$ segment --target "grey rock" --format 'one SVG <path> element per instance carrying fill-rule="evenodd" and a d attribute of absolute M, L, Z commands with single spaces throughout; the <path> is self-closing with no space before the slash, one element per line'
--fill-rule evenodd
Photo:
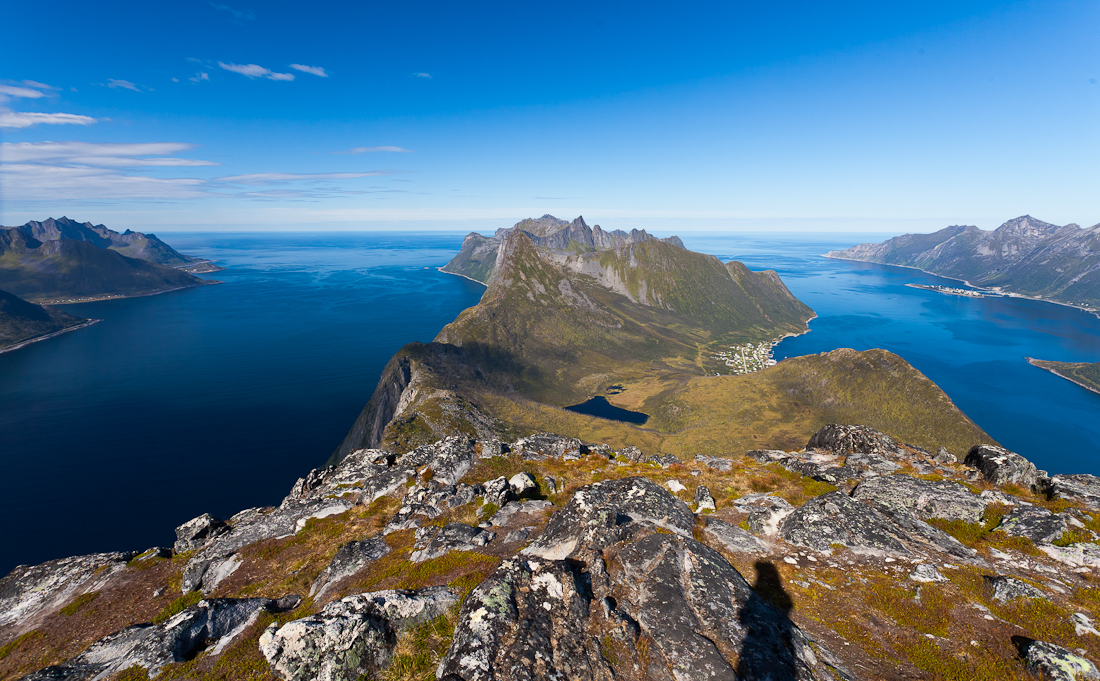
<path fill-rule="evenodd" d="M 941 446 L 936 454 L 933 458 L 933 461 L 939 464 L 946 465 L 958 463 L 957 457 L 949 452 L 945 447 Z"/>
<path fill-rule="evenodd" d="M 701 485 L 696 487 L 693 499 L 697 514 L 705 510 L 716 511 L 715 501 L 708 488 Z"/>
<path fill-rule="evenodd" d="M 1065 515 L 1055 514 L 1042 507 L 1030 505 L 1019 505 L 1003 517 L 1000 524 L 997 528 L 1010 535 L 1028 538 L 1035 543 L 1052 543 L 1061 537 L 1068 529 Z"/>
<path fill-rule="evenodd" d="M 1012 577 L 983 575 L 983 586 L 988 596 L 994 601 L 1005 602 L 1022 597 L 1031 598 L 1037 598 L 1049 600 L 1045 594 L 1035 587 L 1021 580 Z"/>
<path fill-rule="evenodd" d="M 556 477 L 548 476 L 544 476 L 544 482 L 546 488 L 545 493 L 550 495 L 557 494 L 559 490 L 559 482 Z"/>
<path fill-rule="evenodd" d="M 1100 477 L 1084 474 L 1076 475 L 1055 475 L 1052 479 L 1053 491 L 1057 496 L 1065 499 L 1078 501 L 1083 503 L 1094 511 L 1100 511 Z"/>
<path fill-rule="evenodd" d="M 175 531 L 176 539 L 173 548 L 175 552 L 179 554 L 194 550 L 200 547 L 216 536 L 229 530 L 223 520 L 213 517 L 209 513 L 205 513 L 177 527 Z"/>
<path fill-rule="evenodd" d="M 1076 653 L 1055 644 L 1018 637 L 1013 637 L 1030 671 L 1049 681 L 1100 681 L 1100 672 L 1092 661 Z"/>
<path fill-rule="evenodd" d="M 16 631 L 21 632 L 33 629 L 41 616 L 59 609 L 79 594 L 100 590 L 114 576 L 124 569 L 126 562 L 134 557 L 134 552 L 115 552 L 72 557 L 54 560 L 32 566 L 19 565 L 0 581 L 0 626 L 14 625 Z"/>
<path fill-rule="evenodd" d="M 974 494 L 967 488 L 959 483 L 948 481 L 931 481 L 914 478 L 903 474 L 896 474 L 869 478 L 859 483 L 850 494 L 853 498 L 872 501 L 895 511 L 906 511 L 922 519 L 937 518 L 962 520 L 971 523 L 979 522 L 989 502 Z"/>
<path fill-rule="evenodd" d="M 484 495 L 485 503 L 490 503 L 502 507 L 514 497 L 507 479 L 503 476 L 492 480 L 484 482 Z"/>
<path fill-rule="evenodd" d="M 898 512 L 852 498 L 837 490 L 812 499 L 784 519 L 779 534 L 785 541 L 820 551 L 828 551 L 835 545 L 842 545 L 856 550 L 893 554 L 910 555 L 916 550 L 936 550 L 960 557 L 970 558 L 974 553 L 945 533 L 905 512 Z"/>
<path fill-rule="evenodd" d="M 513 501 L 509 502 L 499 509 L 489 520 L 489 526 L 500 526 L 510 524 L 516 515 L 538 515 L 547 508 L 553 507 L 553 503 L 547 500 L 526 500 L 522 501 Z"/>
<path fill-rule="evenodd" d="M 639 477 L 585 486 L 550 522 L 544 535 L 514 559 L 507 560 L 466 598 L 451 646 L 437 669 L 437 678 L 447 681 L 467 680 L 610 679 L 623 675 L 664 680 L 718 678 L 809 680 L 848 677 L 832 670 L 843 666 L 827 650 L 816 645 L 781 612 L 759 598 L 741 575 L 718 553 L 690 537 L 690 514 L 685 505 L 659 486 Z M 600 652 L 604 645 L 614 646 L 614 663 Z M 647 654 L 639 653 L 640 642 L 649 641 Z M 739 662 L 733 664 L 724 652 L 735 652 Z M 595 630 L 607 633 L 602 639 L 589 633 Z M 762 573 L 775 568 L 762 563 Z"/>
<path fill-rule="evenodd" d="M 731 553 L 747 553 L 757 555 L 766 555 L 771 548 L 756 536 L 745 530 L 713 517 L 708 516 L 701 531 L 703 539 L 713 548 Z"/>
<path fill-rule="evenodd" d="M 645 461 L 646 455 L 638 448 L 634 446 L 627 446 L 618 452 L 618 456 L 632 463 L 641 463 Z"/>
<path fill-rule="evenodd" d="M 466 551 L 485 546 L 495 538 L 495 533 L 460 523 L 452 523 L 440 528 L 430 526 L 418 529 L 414 546 L 414 551 L 410 554 L 409 561 L 413 563 L 418 563 L 447 554 L 454 551 Z"/>
<path fill-rule="evenodd" d="M 537 491 L 537 484 L 533 477 L 527 473 L 522 472 L 514 475 L 508 481 L 509 486 L 516 497 L 521 497 Z"/>
<path fill-rule="evenodd" d="M 398 512 L 385 526 L 382 534 L 389 534 L 395 531 L 419 527 L 423 521 L 433 519 L 447 511 L 470 503 L 485 492 L 481 486 L 471 486 L 464 483 L 455 484 L 443 484 L 434 478 L 428 482 L 415 485 L 405 494 Z"/>
<path fill-rule="evenodd" d="M 502 541 L 506 544 L 516 543 L 520 543 L 528 540 L 534 528 L 533 526 L 526 526 L 512 531 L 507 534 Z"/>
<path fill-rule="evenodd" d="M 682 463 L 679 458 L 671 454 L 666 454 L 662 455 L 656 455 L 650 456 L 647 460 L 647 462 L 661 467 L 662 468 L 668 468 L 669 466 Z"/>
<path fill-rule="evenodd" d="M 848 455 L 845 460 L 845 468 L 854 469 L 863 473 L 863 478 L 868 474 L 887 475 L 896 471 L 901 470 L 902 466 L 881 455 L 870 453 L 857 452 Z"/>
<path fill-rule="evenodd" d="M 733 468 L 733 460 L 726 458 L 703 456 L 696 456 L 695 461 L 699 464 L 721 472 L 730 472 Z"/>
<path fill-rule="evenodd" d="M 751 450 L 746 453 L 746 457 L 765 464 L 791 457 L 793 455 L 781 450 Z"/>
<path fill-rule="evenodd" d="M 517 440 L 512 446 L 512 451 L 521 453 L 527 460 L 544 460 L 549 458 L 562 459 L 578 458 L 588 453 L 588 447 L 578 439 L 566 437 L 548 433 L 539 433 Z"/>
<path fill-rule="evenodd" d="M 921 563 L 915 567 L 913 571 L 907 576 L 911 580 L 924 583 L 942 582 L 947 581 L 945 577 L 936 567 L 928 563 Z"/>
<path fill-rule="evenodd" d="M 445 613 L 457 600 L 456 594 L 445 586 L 416 590 L 394 590 L 355 595 L 330 603 L 316 615 L 292 621 L 280 627 L 276 623 L 269 626 L 260 637 L 259 647 L 275 674 L 286 681 L 355 681 L 364 676 L 371 678 L 388 665 L 399 634 L 406 629 L 431 620 Z"/>
<path fill-rule="evenodd" d="M 499 457 L 507 454 L 510 450 L 508 445 L 498 440 L 482 440 L 478 443 L 480 447 L 479 457 L 485 459 Z"/>
<path fill-rule="evenodd" d="M 1048 556 L 1057 561 L 1075 568 L 1085 567 L 1100 568 L 1100 546 L 1091 542 L 1075 543 L 1065 547 L 1061 547 L 1048 544 L 1039 544 L 1039 549 Z"/>
<path fill-rule="evenodd" d="M 365 540 L 349 542 L 341 546 L 330 563 L 318 576 L 311 586 L 310 596 L 322 597 L 329 588 L 344 578 L 354 575 L 369 563 L 382 557 L 391 551 L 383 538 L 375 537 Z"/>
<path fill-rule="evenodd" d="M 819 449 L 845 455 L 858 454 L 875 455 L 882 457 L 896 454 L 899 446 L 893 439 L 883 433 L 866 426 L 854 425 L 830 424 L 820 429 L 812 436 L 807 444 L 807 449 Z"/>
<path fill-rule="evenodd" d="M 60 665 L 49 667 L 23 678 L 38 681 L 49 679 L 103 679 L 134 666 L 142 667 L 152 679 L 168 664 L 186 661 L 202 650 L 214 654 L 252 623 L 261 612 L 283 612 L 298 606 L 300 598 L 288 597 L 277 601 L 262 598 L 244 599 L 206 599 L 190 607 L 161 624 L 140 624 L 127 627 L 96 642 L 80 654 Z"/>
<path fill-rule="evenodd" d="M 773 536 L 778 533 L 784 520 L 795 511 L 794 507 L 784 499 L 777 497 L 768 497 L 765 503 L 751 506 L 746 521 L 750 530 L 755 534 L 767 536 Z"/>
<path fill-rule="evenodd" d="M 1040 471 L 1029 461 L 1020 455 L 1000 447 L 982 444 L 972 447 L 964 460 L 964 464 L 978 470 L 986 480 L 996 485 L 1015 484 L 1038 493 L 1047 493 L 1052 491 L 1052 483 L 1045 471 Z"/>

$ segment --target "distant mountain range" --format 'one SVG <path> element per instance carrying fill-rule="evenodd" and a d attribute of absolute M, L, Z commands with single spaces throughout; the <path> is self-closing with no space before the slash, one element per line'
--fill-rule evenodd
<path fill-rule="evenodd" d="M 1096 309 L 1100 308 L 1100 224 L 1084 230 L 1076 224 L 1057 226 L 1026 215 L 1009 221 L 991 232 L 972 226 L 951 226 L 931 234 L 906 234 L 879 244 L 865 243 L 844 250 L 828 252 L 826 257 L 914 267 L 939 275 L 964 280 L 973 285 L 1000 289 L 1010 293 Z"/>
<path fill-rule="evenodd" d="M 39 340 L 50 335 L 80 327 L 94 321 L 71 315 L 56 309 L 30 303 L 4 291 L 0 291 L 0 352 L 15 348 L 33 340 Z"/>
<path fill-rule="evenodd" d="M 182 255 L 153 235 L 129 231 L 120 234 L 101 225 L 82 223 L 64 217 L 30 222 L 20 227 L 0 227 L 0 288 L 27 300 L 42 303 L 70 302 L 74 299 L 94 299 L 119 296 L 145 295 L 213 283 L 196 277 L 184 270 L 205 267 L 207 272 L 215 268 L 207 261 Z"/>

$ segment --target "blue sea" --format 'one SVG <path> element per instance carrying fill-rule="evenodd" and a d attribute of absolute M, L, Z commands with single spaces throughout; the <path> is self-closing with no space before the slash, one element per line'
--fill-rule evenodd
<path fill-rule="evenodd" d="M 66 306 L 74 314 L 103 320 L 100 324 L 0 355 L 0 458 L 6 473 L 0 480 L 0 575 L 16 565 L 81 553 L 171 545 L 175 526 L 205 511 L 224 518 L 245 507 L 277 504 L 300 475 L 325 463 L 371 395 L 384 364 L 404 343 L 430 340 L 462 310 L 478 302 L 483 286 L 436 270 L 458 251 L 463 234 L 456 233 L 166 234 L 161 236 L 181 252 L 216 260 L 228 270 L 205 276 L 225 283 L 149 297 Z M 915 270 L 822 259 L 823 252 L 891 235 L 743 235 L 681 234 L 689 248 L 779 271 L 791 290 L 818 313 L 809 333 L 780 343 L 777 359 L 841 348 L 885 348 L 901 355 L 945 389 L 954 402 L 996 439 L 1053 472 L 1100 472 L 1100 396 L 1027 364 L 1024 356 L 1071 361 L 1100 361 L 1100 318 L 1053 304 L 1007 299 L 966 299 L 905 287 L 905 283 L 953 283 Z"/>

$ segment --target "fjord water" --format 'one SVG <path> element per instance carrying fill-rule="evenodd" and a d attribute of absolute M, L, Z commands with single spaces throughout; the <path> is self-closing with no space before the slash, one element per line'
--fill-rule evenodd
<path fill-rule="evenodd" d="M 1026 299 L 991 297 L 975 299 L 908 287 L 907 283 L 961 286 L 960 282 L 907 268 L 822 258 L 820 254 L 864 242 L 880 242 L 893 235 L 857 234 L 741 234 L 734 236 L 682 235 L 688 248 L 743 262 L 753 270 L 776 269 L 794 295 L 811 307 L 819 317 L 810 322 L 810 333 L 784 340 L 775 350 L 776 360 L 846 348 L 861 350 L 881 348 L 897 353 L 939 385 L 961 410 L 1002 445 L 1031 459 L 1039 467 L 1054 473 L 1087 473 L 1100 475 L 1100 396 L 1026 362 L 1026 357 L 1061 361 L 1100 362 L 1100 317 L 1066 306 Z"/>
<path fill-rule="evenodd" d="M 298 477 L 326 461 L 372 393 L 385 362 L 406 342 L 430 340 L 463 309 L 477 302 L 484 289 L 477 283 L 435 271 L 459 250 L 462 233 L 443 234 L 162 234 L 179 251 L 217 260 L 229 270 L 206 276 L 226 283 L 150 297 L 67 306 L 72 313 L 105 320 L 91 327 L 0 355 L 0 515 L 0 575 L 15 566 L 74 554 L 172 544 L 174 526 L 206 511 L 226 518 L 244 507 L 277 504 Z M 1070 308 L 1027 300 L 961 298 L 905 287 L 905 283 L 954 283 L 916 270 L 824 259 L 819 254 L 863 241 L 879 241 L 891 235 L 739 234 L 725 236 L 681 234 L 689 248 L 744 262 L 753 269 L 777 269 L 793 293 L 818 312 L 809 333 L 779 344 L 776 359 L 837 349 L 883 347 L 902 356 L 945 389 L 954 402 L 997 440 L 1053 472 L 1100 472 L 1100 396 L 1026 363 L 1025 356 L 1068 361 L 1100 361 L 1100 318 Z"/>
<path fill-rule="evenodd" d="M 226 283 L 146 297 L 67 306 L 69 313 L 105 320 L 91 327 L 0 355 L 0 518 L 0 575 L 12 567 L 75 554 L 172 544 L 174 526 L 206 511 L 225 518 L 246 507 L 277 504 L 299 476 L 325 463 L 370 397 L 384 365 L 399 348 L 411 341 L 429 341 L 463 309 L 477 303 L 485 287 L 435 270 L 459 250 L 462 234 L 161 235 L 179 251 L 216 260 L 228 270 L 203 276 Z"/>

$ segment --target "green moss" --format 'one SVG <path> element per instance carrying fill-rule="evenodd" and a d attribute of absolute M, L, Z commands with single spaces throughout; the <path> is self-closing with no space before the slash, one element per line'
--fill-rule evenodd
<path fill-rule="evenodd" d="M 37 630 L 33 630 L 18 637 L 12 641 L 0 647 L 0 660 L 5 659 L 14 652 L 21 649 L 25 646 L 37 645 L 34 642 L 45 637 L 44 632 Z"/>
<path fill-rule="evenodd" d="M 86 605 L 96 599 L 101 593 L 97 591 L 85 593 L 80 595 L 58 612 L 65 616 L 72 616 L 82 609 Z"/>
<path fill-rule="evenodd" d="M 155 623 L 162 623 L 191 606 L 198 603 L 203 597 L 202 591 L 194 591 L 176 598 L 157 615 L 151 620 Z"/>
<path fill-rule="evenodd" d="M 113 681 L 149 681 L 149 678 L 147 670 L 139 665 L 133 665 L 113 677 Z"/>

